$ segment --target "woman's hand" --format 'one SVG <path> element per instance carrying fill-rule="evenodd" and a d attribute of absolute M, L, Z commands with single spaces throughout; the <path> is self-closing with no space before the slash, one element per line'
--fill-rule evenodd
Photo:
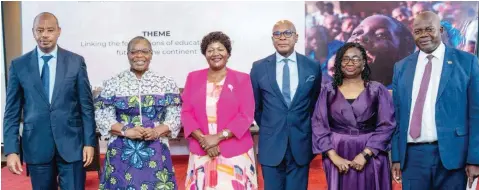
<path fill-rule="evenodd" d="M 335 166 L 337 167 L 340 173 L 347 173 L 349 169 L 349 165 L 351 164 L 351 161 L 348 160 L 343 158 L 338 155 L 331 158 L 330 158 Z"/>
<path fill-rule="evenodd" d="M 351 167 L 357 170 L 357 171 L 361 171 L 364 167 L 366 165 L 367 161 L 361 153 L 359 154 L 355 157 L 351 163 Z"/>
<path fill-rule="evenodd" d="M 143 139 L 143 138 L 146 133 L 145 128 L 144 128 L 140 126 L 135 126 L 135 127 L 128 129 L 125 132 L 125 136 L 130 139 Z"/>
<path fill-rule="evenodd" d="M 154 140 L 158 138 L 159 136 L 158 132 L 155 129 L 151 128 L 145 128 L 145 135 L 143 136 L 144 140 Z"/>
<path fill-rule="evenodd" d="M 218 145 L 221 139 L 219 138 L 221 137 L 216 134 L 214 135 L 205 135 L 199 142 L 201 146 L 204 150 L 207 150 L 213 147 Z"/>
<path fill-rule="evenodd" d="M 209 157 L 213 158 L 218 156 L 220 155 L 219 146 L 215 146 L 211 148 L 206 150 Z"/>
<path fill-rule="evenodd" d="M 167 137 L 170 133 L 171 132 L 168 126 L 166 125 L 162 125 L 164 124 L 157 126 L 153 129 L 157 132 L 158 136 L 157 138 L 160 137 Z"/>
<path fill-rule="evenodd" d="M 337 154 L 335 150 L 329 150 L 327 154 L 329 158 L 338 169 L 340 173 L 347 173 L 349 169 L 349 165 L 351 164 L 351 161 L 348 160 L 343 158 Z"/>

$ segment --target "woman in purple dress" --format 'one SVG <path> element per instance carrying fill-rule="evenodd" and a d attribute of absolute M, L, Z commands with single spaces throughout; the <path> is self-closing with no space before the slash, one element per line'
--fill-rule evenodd
<path fill-rule="evenodd" d="M 321 92 L 317 102 L 312 120 L 313 142 L 313 153 L 323 155 L 323 164 L 330 190 L 388 190 L 392 189 L 388 152 L 390 148 L 390 140 L 396 126 L 392 99 L 386 87 L 380 83 L 369 80 L 370 70 L 367 63 L 366 51 L 362 46 L 356 43 L 346 43 L 337 53 L 335 61 L 335 73 L 332 81 L 322 86 Z"/>

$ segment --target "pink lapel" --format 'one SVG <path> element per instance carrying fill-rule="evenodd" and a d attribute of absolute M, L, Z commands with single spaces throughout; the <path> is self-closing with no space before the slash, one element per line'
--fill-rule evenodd
<path fill-rule="evenodd" d="M 228 121 L 224 120 L 227 118 L 231 118 L 231 114 L 237 110 L 237 101 L 235 97 L 234 91 L 236 90 L 240 90 L 241 89 L 236 89 L 234 88 L 238 88 L 237 85 L 236 75 L 234 71 L 228 68 L 227 69 L 227 73 L 218 102 L 217 103 L 217 117 L 218 131 L 224 127 Z"/>
<path fill-rule="evenodd" d="M 207 123 L 208 125 L 206 110 L 206 106 L 207 76 L 208 69 L 203 69 L 205 70 L 200 70 L 197 76 L 197 78 L 192 78 L 192 85 L 194 90 L 192 91 L 192 95 L 191 99 L 194 105 L 198 106 L 196 109 L 196 113 L 197 113 L 199 117 L 197 118 L 201 126 L 205 126 L 206 127 L 204 130 L 208 131 Z"/>

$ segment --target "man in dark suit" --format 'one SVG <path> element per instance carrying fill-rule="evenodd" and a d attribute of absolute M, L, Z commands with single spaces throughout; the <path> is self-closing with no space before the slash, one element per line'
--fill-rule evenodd
<path fill-rule="evenodd" d="M 35 17 L 32 31 L 37 44 L 35 49 L 13 60 L 10 66 L 9 73 L 4 121 L 4 146 L 7 157 L 7 167 L 12 173 L 21 174 L 22 168 L 19 158 L 20 151 L 19 144 L 19 123 L 23 112 L 23 121 L 22 146 L 25 161 L 29 170 L 33 189 L 43 190 L 58 189 L 57 178 L 61 189 L 70 189 L 80 190 L 84 189 L 85 177 L 85 167 L 92 163 L 95 143 L 95 129 L 93 101 L 85 63 L 83 57 L 61 48 L 57 46 L 57 40 L 61 31 L 56 17 L 50 13 L 41 13 Z"/>
<path fill-rule="evenodd" d="M 255 120 L 259 126 L 259 162 L 261 163 L 266 190 L 307 189 L 308 181 L 309 165 L 313 157 L 312 150 L 312 141 L 311 116 L 320 90 L 321 76 L 319 65 L 303 55 L 295 52 L 294 47 L 298 39 L 295 27 L 290 21 L 283 20 L 276 23 L 273 28 L 272 39 L 276 53 L 254 63 L 250 75 L 252 82 L 255 100 Z"/>
<path fill-rule="evenodd" d="M 452 48 L 447 47 L 442 43 L 441 36 L 443 29 L 440 24 L 440 19 L 436 14 L 426 11 L 416 17 L 413 24 L 413 33 L 416 44 L 420 51 L 416 52 L 395 64 L 393 82 L 393 95 L 396 111 L 397 128 L 392 141 L 393 178 L 398 182 L 402 182 L 404 187 L 411 189 L 457 189 L 461 190 L 466 189 L 467 179 L 470 187 L 473 180 L 479 173 L 479 65 L 476 57 L 468 53 Z"/>

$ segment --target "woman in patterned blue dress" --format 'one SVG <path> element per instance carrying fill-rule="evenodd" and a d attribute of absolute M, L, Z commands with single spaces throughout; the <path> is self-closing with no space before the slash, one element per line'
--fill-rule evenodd
<path fill-rule="evenodd" d="M 100 189 L 150 190 L 154 189 L 169 190 L 178 189 L 171 160 L 168 142 L 168 136 L 176 137 L 180 129 L 180 113 L 181 107 L 178 87 L 172 79 L 158 75 L 148 69 L 152 56 L 152 50 L 151 43 L 145 38 L 140 36 L 132 39 L 128 45 L 128 58 L 131 66 L 129 70 L 124 71 L 104 82 L 101 93 L 95 102 L 95 118 L 100 132 L 109 139 L 105 161 L 100 183 Z"/>

